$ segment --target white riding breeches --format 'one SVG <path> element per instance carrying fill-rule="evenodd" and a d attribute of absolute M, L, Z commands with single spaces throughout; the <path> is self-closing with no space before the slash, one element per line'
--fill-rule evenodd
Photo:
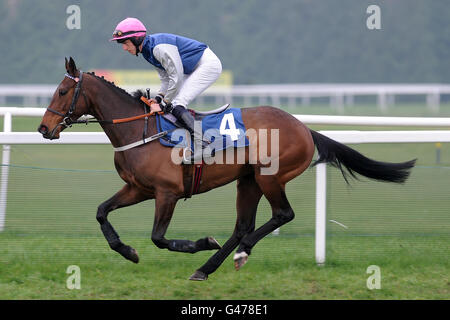
<path fill-rule="evenodd" d="M 184 78 L 181 87 L 172 102 L 172 106 L 180 105 L 185 107 L 218 79 L 222 71 L 222 66 L 221 62 L 211 49 L 206 48 L 203 53 L 203 54 L 194 70 L 191 74 L 184 74 Z"/>

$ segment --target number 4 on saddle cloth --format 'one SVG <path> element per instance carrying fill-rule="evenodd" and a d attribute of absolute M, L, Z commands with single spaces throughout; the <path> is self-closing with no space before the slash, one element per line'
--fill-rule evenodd
<path fill-rule="evenodd" d="M 230 108 L 226 105 L 214 111 L 202 113 L 191 110 L 196 121 L 196 126 L 201 125 L 201 129 L 204 141 L 211 142 L 202 151 L 202 153 L 196 152 L 194 140 L 186 129 L 180 127 L 176 122 L 176 118 L 172 114 L 158 115 L 156 117 L 158 132 L 168 131 L 170 133 L 159 139 L 160 143 L 165 146 L 184 148 L 183 161 L 187 163 L 214 156 L 215 152 L 227 149 L 232 147 L 237 148 L 244 147 L 249 145 L 248 139 L 245 135 L 246 130 L 242 119 L 241 110 L 238 108 Z M 195 159 L 187 159 L 185 155 L 188 149 L 195 155 Z"/>

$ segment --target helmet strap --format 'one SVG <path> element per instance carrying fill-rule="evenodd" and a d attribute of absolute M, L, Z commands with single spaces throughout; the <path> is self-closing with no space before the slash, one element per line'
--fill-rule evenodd
<path fill-rule="evenodd" d="M 134 46 L 135 46 L 136 50 L 136 56 L 139 56 L 137 55 L 141 52 L 139 48 L 139 47 L 142 42 L 142 41 L 140 42 L 135 39 L 137 38 L 134 38 L 130 39 Z"/>
<path fill-rule="evenodd" d="M 136 49 L 136 55 L 137 57 L 140 52 L 139 45 L 135 45 Z"/>

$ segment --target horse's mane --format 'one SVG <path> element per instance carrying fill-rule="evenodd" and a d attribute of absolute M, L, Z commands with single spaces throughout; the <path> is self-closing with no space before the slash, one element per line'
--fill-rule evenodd
<path fill-rule="evenodd" d="M 94 73 L 96 72 L 85 72 L 95 77 L 97 79 L 107 84 L 113 89 L 123 94 L 124 95 L 129 97 L 142 104 L 144 104 L 140 99 L 141 96 L 145 96 L 145 95 L 144 91 L 140 89 L 135 91 L 130 94 L 124 89 L 117 86 L 113 82 L 106 80 L 103 76 L 99 76 Z"/>

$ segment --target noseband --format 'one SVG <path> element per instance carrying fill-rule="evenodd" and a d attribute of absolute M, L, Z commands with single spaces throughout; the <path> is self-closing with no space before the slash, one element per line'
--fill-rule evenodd
<path fill-rule="evenodd" d="M 62 126 L 66 128 L 71 126 L 75 123 L 79 123 L 75 120 L 72 120 L 71 116 L 75 110 L 81 89 L 83 77 L 83 73 L 80 69 L 79 73 L 79 77 L 74 77 L 66 73 L 65 76 L 71 79 L 76 82 L 75 90 L 69 110 L 64 114 L 56 110 L 52 109 L 48 107 L 47 110 L 62 117 L 64 117 L 63 118 L 62 122 L 57 125 L 52 131 L 54 132 L 59 126 Z M 87 101 L 86 97 L 83 92 L 83 96 L 85 100 L 86 105 L 87 105 Z"/>

